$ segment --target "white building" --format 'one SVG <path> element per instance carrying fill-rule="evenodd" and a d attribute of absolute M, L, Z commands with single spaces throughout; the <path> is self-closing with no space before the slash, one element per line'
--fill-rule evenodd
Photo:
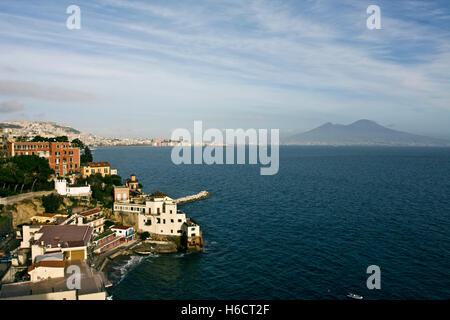
<path fill-rule="evenodd" d="M 56 179 L 55 182 L 55 190 L 56 190 L 58 194 L 65 196 L 70 196 L 79 197 L 90 196 L 91 194 L 91 190 L 90 185 L 80 186 L 67 185 L 67 181 L 64 179 Z"/>
<path fill-rule="evenodd" d="M 79 225 L 48 225 L 46 226 L 42 226 L 38 231 L 34 232 L 33 238 L 30 240 L 32 260 L 34 264 L 36 257 L 46 254 L 61 252 L 64 256 L 64 260 L 83 260 L 87 259 L 87 247 L 91 239 L 93 228 L 87 225 L 77 226 Z"/>
<path fill-rule="evenodd" d="M 86 210 L 76 214 L 73 216 L 73 220 L 67 224 L 87 225 L 93 228 L 93 234 L 101 234 L 104 230 L 104 223 L 105 219 L 102 210 L 99 208 L 92 209 Z"/>
<path fill-rule="evenodd" d="M 176 201 L 161 192 L 158 191 L 154 193 L 147 199 L 140 203 L 136 203 L 131 201 L 116 201 L 114 204 L 114 211 L 118 211 L 134 213 L 138 215 L 138 229 L 144 232 L 148 232 L 152 234 L 170 236 L 180 236 L 185 234 L 189 237 L 200 237 L 200 227 L 189 219 L 187 219 L 185 213 L 177 209 L 177 205 Z M 191 227 L 187 227 L 189 223 Z"/>

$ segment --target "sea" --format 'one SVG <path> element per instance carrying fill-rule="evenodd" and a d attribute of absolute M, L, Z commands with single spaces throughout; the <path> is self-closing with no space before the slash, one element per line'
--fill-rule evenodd
<path fill-rule="evenodd" d="M 140 299 L 345 299 L 349 292 L 361 295 L 366 299 L 450 299 L 450 148 L 390 147 L 308 147 L 281 146 L 279 153 L 280 162 L 278 174 L 270 176 L 260 175 L 260 165 L 240 165 L 172 164 L 170 147 L 142 147 L 105 147 L 94 150 L 94 161 L 109 161 L 124 179 L 135 173 L 144 187 L 145 194 L 159 189 L 174 199 L 206 190 L 212 194 L 210 198 L 178 206 L 200 225 L 206 245 L 202 253 L 157 254 L 148 256 L 130 256 L 116 259 L 108 267 L 107 275 L 114 284 L 110 293 L 114 300 Z M 367 281 L 371 274 L 366 271 L 372 265 L 380 267 L 380 289 L 368 289 Z"/>

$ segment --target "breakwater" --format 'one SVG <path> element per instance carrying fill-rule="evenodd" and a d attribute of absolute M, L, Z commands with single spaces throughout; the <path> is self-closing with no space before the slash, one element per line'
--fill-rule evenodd
<path fill-rule="evenodd" d="M 179 198 L 175 200 L 177 204 L 181 204 L 189 202 L 192 202 L 197 200 L 209 198 L 210 197 L 210 193 L 207 191 L 203 190 L 198 193 L 197 194 Z"/>

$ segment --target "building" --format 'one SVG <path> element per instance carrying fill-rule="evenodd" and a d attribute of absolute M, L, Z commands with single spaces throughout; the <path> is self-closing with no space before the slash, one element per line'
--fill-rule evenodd
<path fill-rule="evenodd" d="M 56 261 L 42 261 L 34 264 L 28 269 L 33 280 L 2 285 L 0 293 L 0 300 L 106 300 L 106 293 L 105 288 L 111 285 L 102 272 L 98 272 L 91 268 L 83 261 Z M 73 273 L 73 267 L 80 271 L 80 278 L 79 289 L 73 288 L 69 288 L 68 283 L 74 282 L 69 278 Z"/>
<path fill-rule="evenodd" d="M 102 175 L 102 177 L 104 177 L 108 175 L 112 175 L 113 173 L 117 174 L 117 170 L 115 169 L 111 169 L 109 162 L 89 162 L 87 165 L 82 167 L 82 174 L 83 178 L 85 178 L 91 175 L 98 174 L 98 173 Z"/>
<path fill-rule="evenodd" d="M 83 211 L 77 214 L 73 221 L 74 224 L 81 225 L 87 225 L 93 228 L 93 233 L 96 234 L 100 234 L 104 232 L 104 222 L 105 218 L 104 218 L 102 210 L 98 208 L 93 208 L 95 209 L 91 209 L 84 211 Z"/>
<path fill-rule="evenodd" d="M 199 225 L 190 218 L 187 218 L 185 223 L 182 226 L 182 231 L 185 236 L 186 243 L 185 244 L 187 249 L 190 250 L 195 250 L 199 251 L 202 249 L 203 245 L 203 240 Z"/>
<path fill-rule="evenodd" d="M 129 195 L 130 191 L 128 187 L 124 186 L 114 186 L 114 201 L 125 202 L 129 201 L 130 196 Z"/>
<path fill-rule="evenodd" d="M 30 249 L 31 247 L 31 242 L 34 238 L 34 234 L 40 230 L 42 226 L 43 225 L 23 225 L 22 228 L 22 240 L 20 244 L 20 249 Z"/>
<path fill-rule="evenodd" d="M 185 213 L 177 209 L 177 202 L 160 191 L 156 191 L 146 199 L 140 202 L 127 200 L 117 201 L 114 202 L 114 211 L 119 211 L 133 213 L 137 214 L 138 222 L 138 229 L 141 231 L 156 235 L 171 236 L 180 236 L 184 235 L 188 238 L 194 237 L 201 237 L 200 227 L 196 223 L 191 220 L 188 220 Z"/>
<path fill-rule="evenodd" d="M 7 142 L 7 153 L 9 157 L 24 155 L 36 155 L 48 159 L 50 168 L 54 170 L 56 175 L 60 176 L 64 176 L 68 174 L 76 173 L 80 172 L 80 149 L 76 147 L 72 147 L 69 142 Z"/>
<path fill-rule="evenodd" d="M 131 241 L 135 239 L 135 235 L 131 226 L 123 226 L 115 225 L 111 227 L 111 229 L 117 236 L 121 237 L 121 242 L 127 242 Z"/>
<path fill-rule="evenodd" d="M 91 194 L 92 194 L 91 190 L 90 185 L 68 185 L 66 179 L 55 179 L 55 190 L 56 190 L 58 194 L 65 196 L 77 197 L 84 198 L 90 198 Z"/>
<path fill-rule="evenodd" d="M 34 263 L 37 256 L 43 255 L 49 253 L 61 252 L 64 256 L 64 260 L 83 260 L 87 259 L 87 247 L 91 239 L 93 228 L 88 225 L 84 225 L 80 226 L 76 225 L 47 225 L 42 227 L 37 231 L 35 232 L 31 241 L 31 250 L 32 262 Z"/>
<path fill-rule="evenodd" d="M 42 260 L 44 261 L 37 262 L 28 267 L 27 271 L 30 276 L 30 280 L 33 282 L 55 278 L 59 278 L 64 277 L 65 261 L 63 260 Z"/>
<path fill-rule="evenodd" d="M 135 174 L 131 174 L 130 179 L 127 179 L 125 182 L 125 184 L 130 190 L 139 191 L 141 190 L 139 181 L 136 179 L 136 175 Z"/>
<path fill-rule="evenodd" d="M 95 246 L 94 253 L 99 254 L 114 248 L 120 245 L 120 244 L 129 242 L 135 239 L 135 234 L 133 228 L 128 226 L 113 226 L 109 230 L 98 236 L 93 241 Z"/>
<path fill-rule="evenodd" d="M 30 219 L 32 223 L 39 224 L 58 224 L 67 219 L 68 215 L 67 214 L 51 213 L 41 213 L 43 214 L 36 215 L 32 217 Z"/>

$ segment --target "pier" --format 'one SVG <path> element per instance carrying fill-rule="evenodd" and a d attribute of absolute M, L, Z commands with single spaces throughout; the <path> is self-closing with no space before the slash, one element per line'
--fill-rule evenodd
<path fill-rule="evenodd" d="M 179 198 L 175 200 L 177 204 L 181 204 L 189 202 L 192 202 L 197 200 L 209 198 L 210 194 L 208 191 L 203 190 L 198 193 L 194 195 L 187 196 L 185 197 Z"/>

